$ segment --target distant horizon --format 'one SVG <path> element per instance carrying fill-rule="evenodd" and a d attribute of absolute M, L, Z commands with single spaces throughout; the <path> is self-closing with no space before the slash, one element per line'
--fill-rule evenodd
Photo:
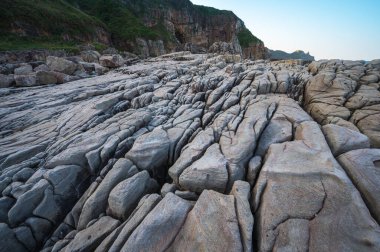
<path fill-rule="evenodd" d="M 377 13 L 380 8 L 380 1 L 372 0 L 338 0 L 334 1 L 324 0 L 315 1 L 289 0 L 285 1 L 277 0 L 268 0 L 264 1 L 254 0 L 190 0 L 195 4 L 213 7 L 219 9 L 233 11 L 245 24 L 248 29 L 257 37 L 263 41 L 266 47 L 272 50 L 280 50 L 289 53 L 299 50 L 310 53 L 316 60 L 327 59 L 361 60 L 368 61 L 375 59 L 380 59 L 380 17 Z"/>

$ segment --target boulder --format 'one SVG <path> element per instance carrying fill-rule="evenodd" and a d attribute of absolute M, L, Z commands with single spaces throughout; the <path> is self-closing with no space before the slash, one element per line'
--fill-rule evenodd
<path fill-rule="evenodd" d="M 36 72 L 36 83 L 40 85 L 51 84 L 56 84 L 57 82 L 57 78 L 54 72 L 47 71 L 43 71 L 41 70 Z"/>
<path fill-rule="evenodd" d="M 100 57 L 99 62 L 101 66 L 111 68 L 116 68 L 122 66 L 125 62 L 121 55 L 117 54 L 113 54 L 115 55 L 104 55 Z"/>
<path fill-rule="evenodd" d="M 109 71 L 109 68 L 108 67 L 104 67 L 96 63 L 94 63 L 95 73 L 98 75 L 103 75 Z"/>
<path fill-rule="evenodd" d="M 77 67 L 77 64 L 71 61 L 67 60 L 66 59 L 52 56 L 48 56 L 46 60 L 46 63 L 52 71 L 54 71 L 62 73 L 69 75 L 72 75 L 75 71 Z"/>
<path fill-rule="evenodd" d="M 15 69 L 14 70 L 14 74 L 17 75 L 27 75 L 33 72 L 33 67 L 31 65 L 27 64 L 26 64 L 24 65 L 23 65 Z"/>
<path fill-rule="evenodd" d="M 34 68 L 34 72 L 43 71 L 50 71 L 49 67 L 45 64 L 42 64 Z"/>
<path fill-rule="evenodd" d="M 15 82 L 14 75 L 12 74 L 8 75 L 0 74 L 0 88 L 6 88 L 12 86 Z"/>
<path fill-rule="evenodd" d="M 85 51 L 82 51 L 81 53 L 81 57 L 85 62 L 94 63 L 99 63 L 99 59 L 101 56 L 102 55 L 98 52 L 93 50 L 89 50 Z"/>
<path fill-rule="evenodd" d="M 15 75 L 14 77 L 16 84 L 17 87 L 31 87 L 36 85 L 37 83 L 36 79 L 36 75 L 34 74 L 30 74 L 28 75 Z"/>

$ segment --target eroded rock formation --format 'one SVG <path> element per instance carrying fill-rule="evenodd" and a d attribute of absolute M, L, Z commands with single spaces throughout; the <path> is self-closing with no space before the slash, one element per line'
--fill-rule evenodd
<path fill-rule="evenodd" d="M 120 68 L 105 75 L 54 86 L 7 89 L 1 89 L 0 132 L 0 220 L 1 248 L 8 251 L 277 251 L 380 251 L 379 203 L 380 135 L 379 114 L 380 62 L 320 61 L 306 66 L 293 62 L 241 61 L 241 56 L 208 54 L 199 55 L 183 52 L 146 60 L 134 65 Z"/>

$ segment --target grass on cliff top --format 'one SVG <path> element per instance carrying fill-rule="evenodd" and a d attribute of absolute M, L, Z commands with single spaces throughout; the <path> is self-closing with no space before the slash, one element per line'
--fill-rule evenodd
<path fill-rule="evenodd" d="M 235 16 L 235 15 L 232 11 L 222 10 L 217 9 L 212 7 L 209 7 L 201 5 L 194 5 L 195 10 L 201 14 L 201 15 L 208 16 L 224 15 L 229 16 Z"/>
<path fill-rule="evenodd" d="M 0 51 L 9 51 L 32 50 L 36 49 L 59 50 L 64 50 L 67 52 L 77 54 L 81 51 L 78 46 L 83 43 L 79 41 L 62 41 L 61 39 L 52 37 L 39 38 L 21 37 L 14 36 L 10 35 L 6 36 L 1 36 L 0 34 L 1 39 L 0 40 Z M 94 49 L 101 52 L 108 47 L 100 43 L 94 42 L 90 43 L 96 48 Z"/>
<path fill-rule="evenodd" d="M 161 39 L 166 40 L 170 39 L 170 35 L 162 23 L 160 23 L 153 27 L 146 27 L 138 18 L 135 14 L 131 12 L 125 4 L 118 0 L 70 0 L 70 2 L 76 2 L 80 9 L 91 15 L 96 17 L 105 23 L 110 31 L 116 38 L 124 40 L 133 40 L 139 37 L 149 39 Z"/>
<path fill-rule="evenodd" d="M 238 39 L 240 43 L 240 45 L 244 48 L 248 47 L 255 44 L 262 43 L 262 41 L 253 35 L 248 29 L 244 27 L 238 34 Z"/>
<path fill-rule="evenodd" d="M 36 33 L 35 36 L 39 35 L 36 31 L 48 33 L 45 35 L 54 35 L 61 36 L 64 34 L 68 34 L 72 36 L 81 35 L 90 35 L 94 33 L 96 27 L 101 27 L 105 28 L 104 24 L 98 20 L 86 14 L 63 0 L 1 0 L 0 9 L 0 28 L 3 32 L 10 31 L 18 27 L 11 27 L 11 24 L 19 24 L 23 27 L 27 27 L 30 33 Z"/>

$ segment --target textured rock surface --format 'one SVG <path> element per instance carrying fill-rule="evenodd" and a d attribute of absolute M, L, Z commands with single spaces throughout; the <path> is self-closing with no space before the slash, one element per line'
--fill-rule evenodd
<path fill-rule="evenodd" d="M 261 251 L 277 250 L 294 251 L 380 251 L 379 202 L 379 131 L 379 66 L 377 62 L 319 61 L 306 66 L 292 62 L 242 61 L 239 55 L 194 54 L 181 52 L 147 60 L 120 68 L 101 76 L 69 82 L 63 85 L 2 89 L 0 111 L 0 218 L 1 248 L 11 251 Z M 86 61 L 96 61 L 99 55 L 88 53 Z M 95 70 L 83 62 L 74 65 Z"/>

